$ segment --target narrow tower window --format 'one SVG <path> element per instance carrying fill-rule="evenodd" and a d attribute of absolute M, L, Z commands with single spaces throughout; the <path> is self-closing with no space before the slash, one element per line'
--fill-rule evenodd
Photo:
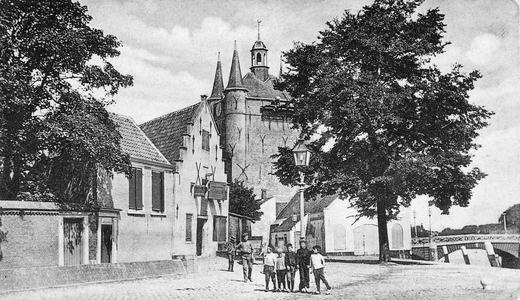
<path fill-rule="evenodd" d="M 256 60 L 257 64 L 260 64 L 262 61 L 262 57 L 260 53 L 257 53 L 257 57 Z"/>

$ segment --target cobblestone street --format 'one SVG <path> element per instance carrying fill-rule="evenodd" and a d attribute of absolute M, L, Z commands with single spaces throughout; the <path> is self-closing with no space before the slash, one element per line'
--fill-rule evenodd
<path fill-rule="evenodd" d="M 233 273 L 222 270 L 215 270 L 182 276 L 169 276 L 120 282 L 101 283 L 1 294 L 0 299 L 30 299 L 304 299 L 322 297 L 333 299 L 441 299 L 520 299 L 520 271 L 507 269 L 440 265 L 398 265 L 394 264 L 382 265 L 351 263 L 328 263 L 326 269 L 326 276 L 333 289 L 331 296 L 294 293 L 276 293 L 264 291 L 264 281 L 260 265 L 255 265 L 253 283 L 243 283 L 241 275 L 241 270 L 239 264 Z M 480 283 L 481 277 L 490 277 L 494 282 L 494 290 L 482 290 Z M 315 289 L 313 277 L 311 279 L 311 291 Z"/>

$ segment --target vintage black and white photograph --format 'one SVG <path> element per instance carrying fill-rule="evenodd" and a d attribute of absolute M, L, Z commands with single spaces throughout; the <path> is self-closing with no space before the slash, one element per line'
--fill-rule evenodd
<path fill-rule="evenodd" d="M 520 299 L 520 72 L 519 3 L 512 0 L 190 0 L 0 0 L 0 299 L 382 299 Z"/>

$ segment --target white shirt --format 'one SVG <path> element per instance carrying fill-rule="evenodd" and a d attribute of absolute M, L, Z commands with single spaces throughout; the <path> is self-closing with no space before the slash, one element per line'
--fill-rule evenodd
<path fill-rule="evenodd" d="M 264 258 L 264 265 L 271 266 L 275 267 L 276 258 L 277 260 L 277 255 L 274 253 L 267 253 Z"/>
<path fill-rule="evenodd" d="M 320 269 L 325 267 L 325 262 L 324 258 L 321 254 L 317 253 L 318 254 L 312 254 L 310 258 L 311 262 L 311 267 L 314 269 L 312 270 Z"/>

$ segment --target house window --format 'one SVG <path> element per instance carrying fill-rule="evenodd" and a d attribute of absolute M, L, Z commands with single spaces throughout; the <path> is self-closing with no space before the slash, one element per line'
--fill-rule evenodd
<path fill-rule="evenodd" d="M 186 214 L 186 240 L 187 242 L 191 242 L 192 240 L 192 224 L 193 214 Z"/>
<path fill-rule="evenodd" d="M 213 219 L 213 241 L 218 242 L 225 242 L 227 239 L 226 232 L 227 218 L 224 216 L 214 216 Z"/>
<path fill-rule="evenodd" d="M 209 132 L 206 130 L 202 130 L 202 149 L 208 151 L 210 150 L 210 141 Z"/>
<path fill-rule="evenodd" d="M 132 168 L 132 176 L 129 180 L 129 208 L 136 210 L 142 210 L 142 169 L 138 168 Z"/>
<path fill-rule="evenodd" d="M 164 211 L 164 172 L 160 172 L 152 171 L 152 210 L 160 212 Z"/>

